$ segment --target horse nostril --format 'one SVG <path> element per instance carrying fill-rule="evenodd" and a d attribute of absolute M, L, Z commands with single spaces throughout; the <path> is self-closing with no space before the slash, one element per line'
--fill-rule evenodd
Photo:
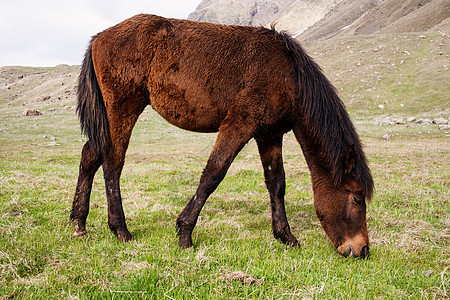
<path fill-rule="evenodd" d="M 368 246 L 364 246 L 361 251 L 361 256 L 362 258 L 366 257 L 369 253 L 369 248 Z"/>

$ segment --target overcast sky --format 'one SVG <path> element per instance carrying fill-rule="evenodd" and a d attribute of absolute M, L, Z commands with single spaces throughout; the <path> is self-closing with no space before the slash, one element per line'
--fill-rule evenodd
<path fill-rule="evenodd" d="M 186 19 L 190 13 L 194 11 L 201 0 L 0 0 L 0 66 L 20 65 L 25 66 L 54 66 L 60 64 L 67 64 L 72 65 L 81 64 L 84 53 L 91 36 L 127 18 L 139 13 L 148 13 L 160 15 L 165 17 L 182 18 Z"/>

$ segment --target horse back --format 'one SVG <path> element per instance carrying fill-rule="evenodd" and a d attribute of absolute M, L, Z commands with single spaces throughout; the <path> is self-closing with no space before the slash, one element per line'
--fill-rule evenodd
<path fill-rule="evenodd" d="M 169 122 L 184 129 L 203 132 L 216 132 L 229 112 L 244 112 L 259 122 L 270 124 L 278 121 L 280 116 L 291 114 L 296 96 L 296 75 L 292 60 L 282 40 L 274 30 L 244 26 L 231 26 L 183 20 L 168 19 L 151 15 L 138 15 L 114 26 L 97 35 L 93 44 L 93 59 L 99 83 L 115 94 L 114 101 L 127 102 L 141 97 Z"/>

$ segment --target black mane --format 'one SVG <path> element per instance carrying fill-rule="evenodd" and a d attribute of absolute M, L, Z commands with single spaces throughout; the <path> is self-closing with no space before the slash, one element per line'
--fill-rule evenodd
<path fill-rule="evenodd" d="M 362 188 L 367 199 L 372 198 L 374 187 L 373 181 L 360 140 L 352 123 L 343 103 L 337 94 L 335 89 L 323 73 L 321 69 L 303 49 L 299 43 L 287 34 L 282 32 L 280 35 L 284 41 L 289 52 L 292 54 L 296 68 L 297 73 L 301 112 L 305 120 L 305 124 L 311 137 L 320 145 L 323 153 L 327 158 L 330 169 L 332 179 L 336 187 L 340 187 L 344 179 L 346 167 L 345 165 L 347 149 L 353 146 L 353 151 L 355 163 L 354 168 L 354 173 L 357 184 Z"/>

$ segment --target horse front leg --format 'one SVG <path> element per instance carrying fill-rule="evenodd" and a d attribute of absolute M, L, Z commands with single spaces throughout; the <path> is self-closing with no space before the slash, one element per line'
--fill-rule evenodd
<path fill-rule="evenodd" d="M 286 244 L 293 246 L 298 246 L 298 241 L 292 234 L 287 220 L 284 201 L 285 189 L 285 175 L 282 157 L 282 136 L 269 141 L 265 141 L 257 140 L 258 148 L 264 171 L 265 182 L 270 195 L 270 199 L 272 215 L 272 229 L 275 238 Z"/>
<path fill-rule="evenodd" d="M 220 128 L 215 144 L 206 166 L 202 174 L 196 193 L 190 200 L 178 217 L 176 222 L 179 239 L 179 247 L 186 248 L 193 246 L 191 236 L 201 210 L 207 199 L 213 192 L 224 178 L 229 167 L 236 156 L 252 136 L 255 128 L 252 124 L 248 124 L 238 117 L 234 117 L 227 116 Z"/>
<path fill-rule="evenodd" d="M 96 172 L 102 163 L 102 159 L 100 155 L 90 147 L 89 141 L 85 143 L 85 144 L 82 150 L 79 169 L 79 174 L 70 217 L 74 230 L 73 236 L 75 237 L 82 236 L 87 234 L 86 227 L 86 221 L 89 211 L 89 203 L 93 180 Z"/>

